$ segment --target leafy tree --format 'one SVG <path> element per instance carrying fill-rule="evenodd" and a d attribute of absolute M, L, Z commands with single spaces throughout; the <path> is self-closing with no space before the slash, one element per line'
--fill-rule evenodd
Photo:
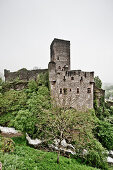
<path fill-rule="evenodd" d="M 98 76 L 97 75 L 94 79 L 95 84 L 97 88 L 101 88 L 102 86 L 102 82 Z"/>
<path fill-rule="evenodd" d="M 113 148 L 113 127 L 109 122 L 105 121 L 99 121 L 97 127 L 95 129 L 94 133 L 96 137 L 100 142 L 103 146 L 104 147 L 108 149 L 108 150 L 112 150 Z"/>
<path fill-rule="evenodd" d="M 23 131 L 21 132 L 26 132 L 30 134 L 33 134 L 34 133 L 34 129 L 36 122 L 35 116 L 34 116 L 32 112 L 31 112 L 27 109 L 25 110 L 20 110 L 15 118 L 12 122 L 12 125 L 17 129 Z"/>

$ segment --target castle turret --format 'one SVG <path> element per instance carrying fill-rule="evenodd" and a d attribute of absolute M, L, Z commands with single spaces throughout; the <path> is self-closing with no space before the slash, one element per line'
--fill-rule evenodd
<path fill-rule="evenodd" d="M 58 39 L 54 39 L 52 43 L 51 42 L 50 50 L 51 56 L 50 54 L 51 59 L 50 57 L 51 62 L 55 62 L 56 64 L 56 71 L 65 71 L 70 70 L 70 41 Z"/>

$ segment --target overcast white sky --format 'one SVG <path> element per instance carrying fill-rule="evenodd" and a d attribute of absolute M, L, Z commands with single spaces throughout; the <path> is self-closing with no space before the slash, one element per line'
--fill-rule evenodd
<path fill-rule="evenodd" d="M 95 75 L 97 75 L 101 78 L 103 82 L 109 82 L 113 83 L 113 19 L 113 0 L 0 0 L 0 70 L 2 73 L 4 68 L 13 71 L 23 68 L 31 69 L 36 66 L 43 68 L 47 68 L 50 57 L 50 44 L 54 38 L 58 38 L 63 39 L 70 40 L 71 44 L 71 69 L 80 69 L 84 71 L 95 71 Z"/>

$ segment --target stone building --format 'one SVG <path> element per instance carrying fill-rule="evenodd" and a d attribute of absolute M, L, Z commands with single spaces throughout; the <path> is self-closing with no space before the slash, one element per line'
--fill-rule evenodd
<path fill-rule="evenodd" d="M 94 72 L 86 72 L 79 70 L 70 70 L 70 41 L 62 40 L 58 39 L 54 39 L 50 47 L 50 61 L 48 66 L 49 72 L 49 78 L 51 91 L 51 95 L 57 104 L 64 106 L 64 105 L 67 106 L 75 108 L 77 110 L 84 110 L 91 109 L 93 108 L 94 88 Z"/>
<path fill-rule="evenodd" d="M 20 90 L 27 87 L 27 84 L 29 80 L 36 80 L 38 75 L 38 74 L 47 72 L 48 70 L 49 74 L 50 87 L 51 95 L 52 99 L 59 105 L 65 107 L 63 106 L 75 108 L 77 110 L 83 110 L 92 109 L 94 104 L 94 97 L 97 101 L 99 107 L 101 97 L 104 97 L 105 91 L 101 89 L 96 88 L 94 82 L 94 72 L 86 72 L 79 70 L 70 70 L 70 41 L 63 40 L 59 39 L 54 39 L 50 47 L 50 61 L 48 65 L 48 69 L 42 69 L 32 70 L 22 69 L 15 72 L 11 72 L 8 70 L 4 70 L 5 81 L 10 83 L 11 86 L 10 89 Z M 16 84 L 13 82 L 16 81 Z"/>

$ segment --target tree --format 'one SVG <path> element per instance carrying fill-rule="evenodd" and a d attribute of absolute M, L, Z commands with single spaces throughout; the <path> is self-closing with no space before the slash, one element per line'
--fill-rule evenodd
<path fill-rule="evenodd" d="M 76 126 L 75 125 L 75 120 L 76 118 L 74 112 L 75 114 L 75 110 L 71 109 L 66 109 L 58 107 L 52 107 L 51 110 L 51 112 L 47 112 L 42 118 L 40 115 L 40 117 L 42 120 L 37 124 L 37 128 L 40 129 L 41 132 L 45 134 L 44 138 L 48 139 L 48 141 L 54 141 L 52 140 L 57 139 L 59 140 L 58 144 L 58 148 L 57 163 L 59 163 L 60 152 L 61 144 L 62 140 L 64 139 L 68 141 L 72 141 L 73 139 L 73 131 L 74 131 Z"/>
<path fill-rule="evenodd" d="M 110 122 L 104 121 L 99 121 L 99 124 L 98 122 L 96 129 L 95 127 L 95 132 L 94 133 L 96 137 L 101 143 L 103 146 L 104 147 L 108 149 L 108 150 L 112 150 L 113 148 L 113 128 L 112 124 L 108 123 Z"/>
<path fill-rule="evenodd" d="M 98 76 L 97 75 L 94 79 L 95 84 L 97 88 L 101 88 L 102 86 L 102 82 Z"/>

